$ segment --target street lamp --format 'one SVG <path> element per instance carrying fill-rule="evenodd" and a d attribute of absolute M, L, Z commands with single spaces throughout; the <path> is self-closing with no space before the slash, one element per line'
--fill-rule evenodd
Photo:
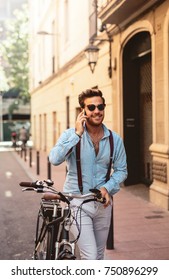
<path fill-rule="evenodd" d="M 92 43 L 85 49 L 85 53 L 88 60 L 88 64 L 92 73 L 94 73 L 94 70 L 97 63 L 98 57 L 99 48 Z"/>
<path fill-rule="evenodd" d="M 85 49 L 85 53 L 88 60 L 88 64 L 90 68 L 92 73 L 94 73 L 94 70 L 97 63 L 98 57 L 99 48 L 97 46 L 93 45 L 94 41 L 98 41 L 102 42 L 106 41 L 109 42 L 109 59 L 108 74 L 110 79 L 112 76 L 112 51 L 111 44 L 113 41 L 113 40 L 107 30 L 105 25 L 103 25 L 102 28 L 103 29 L 99 31 L 103 32 L 105 29 L 108 37 L 107 39 L 93 38 L 90 42 L 89 46 Z"/>

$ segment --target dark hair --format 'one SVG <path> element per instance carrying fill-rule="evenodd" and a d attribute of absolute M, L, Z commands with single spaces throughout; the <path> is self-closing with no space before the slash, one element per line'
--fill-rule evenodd
<path fill-rule="evenodd" d="M 85 106 L 84 102 L 86 98 L 88 98 L 96 96 L 100 96 L 102 98 L 103 104 L 105 104 L 105 100 L 102 93 L 99 89 L 88 89 L 84 91 L 80 94 L 79 95 L 78 97 L 79 103 L 81 107 L 82 108 L 86 107 Z"/>

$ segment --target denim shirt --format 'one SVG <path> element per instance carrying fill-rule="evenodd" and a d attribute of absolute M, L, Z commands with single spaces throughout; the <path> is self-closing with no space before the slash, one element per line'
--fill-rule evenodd
<path fill-rule="evenodd" d="M 86 128 L 81 138 L 81 165 L 82 175 L 83 189 L 83 193 L 88 193 L 90 188 L 95 188 L 99 189 L 104 186 L 111 195 L 117 193 L 120 189 L 120 184 L 126 179 L 127 175 L 127 170 L 126 155 L 124 146 L 121 138 L 116 132 L 112 132 L 114 144 L 113 158 L 112 163 L 112 172 L 109 180 L 106 183 L 106 176 L 110 160 L 110 155 L 109 130 L 103 124 L 104 135 L 99 144 L 99 151 L 97 155 L 96 155 L 94 147 Z M 72 128 L 65 130 L 58 140 L 56 144 L 50 152 L 49 157 L 49 161 L 54 165 L 58 165 L 66 161 L 68 170 L 66 178 L 64 185 L 64 192 L 79 193 L 78 181 L 77 177 L 76 154 L 76 145 L 79 141 L 79 136 L 75 132 L 75 128 Z"/>

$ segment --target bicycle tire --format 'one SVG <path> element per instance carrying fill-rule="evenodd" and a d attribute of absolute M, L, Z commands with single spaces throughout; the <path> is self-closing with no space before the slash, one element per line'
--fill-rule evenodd
<path fill-rule="evenodd" d="M 54 260 L 55 258 L 55 247 L 54 236 L 54 232 L 53 228 L 49 228 L 47 231 L 46 236 L 47 234 L 47 241 L 46 256 L 46 260 Z"/>
<path fill-rule="evenodd" d="M 52 247 L 51 242 L 52 239 L 51 234 L 51 228 L 47 229 L 47 219 L 44 218 L 42 211 L 42 209 L 40 209 L 38 214 L 37 221 L 36 231 L 35 248 L 33 258 L 36 260 L 44 260 L 51 259 L 50 254 L 51 256 L 50 251 Z"/>
<path fill-rule="evenodd" d="M 46 232 L 41 241 L 42 242 L 39 242 L 38 246 L 35 247 L 34 258 L 34 259 L 39 260 L 50 260 L 54 259 L 54 253 L 53 249 L 54 247 L 52 241 L 52 231 L 50 230 L 46 230 Z"/>

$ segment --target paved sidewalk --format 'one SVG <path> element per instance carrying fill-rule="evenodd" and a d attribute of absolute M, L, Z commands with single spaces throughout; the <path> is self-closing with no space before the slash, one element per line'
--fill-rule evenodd
<path fill-rule="evenodd" d="M 106 259 L 121 260 L 169 260 L 169 212 L 151 203 L 142 197 L 138 196 L 127 190 L 124 186 L 119 193 L 114 196 L 114 250 L 106 250 Z M 45 152 L 40 152 L 39 157 L 40 166 L 39 169 L 39 175 L 37 175 L 37 152 L 33 150 L 32 153 L 32 167 L 30 167 L 30 154 L 24 155 L 21 157 L 17 152 L 13 152 L 14 157 L 20 164 L 32 181 L 47 179 L 49 173 L 47 156 Z M 65 164 L 55 167 L 51 165 L 51 177 L 58 189 L 62 190 L 62 186 L 65 178 L 66 169 Z M 24 177 L 20 179 L 24 182 Z"/>

